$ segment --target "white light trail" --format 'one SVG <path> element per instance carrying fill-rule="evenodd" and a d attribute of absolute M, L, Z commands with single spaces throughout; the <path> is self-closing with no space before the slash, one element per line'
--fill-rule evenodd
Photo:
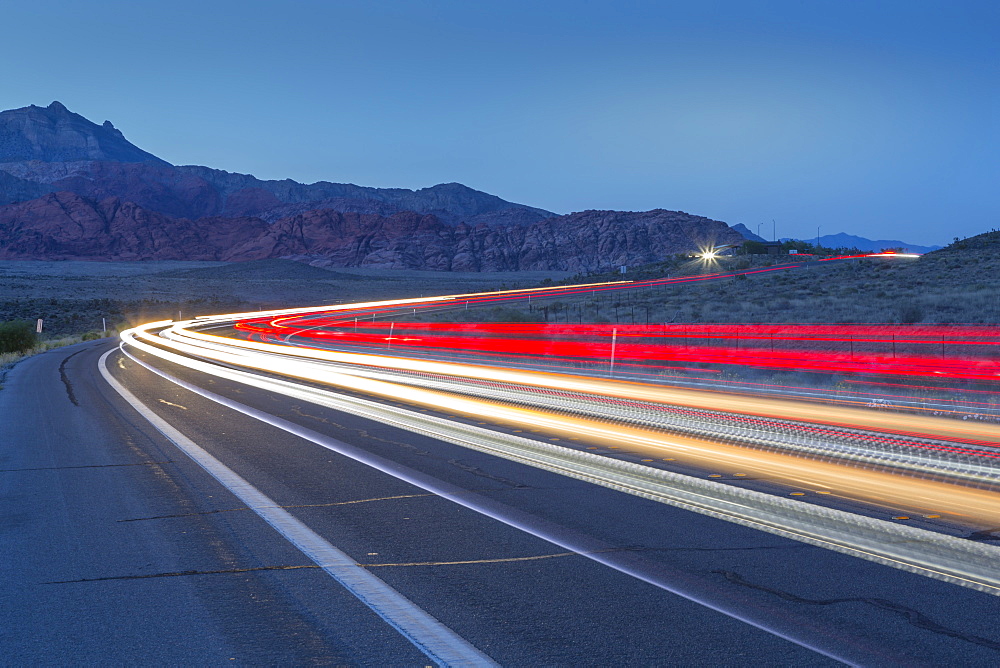
<path fill-rule="evenodd" d="M 994 547 L 870 518 L 615 460 L 549 444 L 508 436 L 439 419 L 438 437 L 543 468 L 807 542 L 993 593 L 1000 593 L 1000 550 Z M 279 381 L 237 371 L 187 357 L 209 358 L 223 363 L 272 372 L 469 415 L 484 415 L 516 424 L 528 424 L 557 433 L 584 433 L 589 438 L 648 448 L 682 450 L 692 457 L 709 457 L 715 463 L 724 458 L 734 470 L 765 468 L 773 475 L 802 476 L 807 471 L 810 480 L 835 487 L 851 486 L 858 491 L 875 486 L 882 497 L 932 498 L 935 503 L 999 522 L 1000 510 L 996 496 L 981 490 L 917 479 L 899 480 L 881 473 L 810 460 L 663 435 L 630 427 L 512 407 L 342 373 L 302 357 L 280 358 L 269 348 L 264 353 L 239 345 L 224 351 L 217 340 L 194 337 L 198 344 L 156 338 L 143 329 L 122 333 L 123 343 L 186 367 L 315 402 L 318 391 L 311 388 L 306 392 L 291 381 Z M 421 432 L 428 417 L 410 410 L 381 406 L 381 420 Z M 637 467 L 624 480 L 619 469 L 624 465 Z M 653 491 L 647 486 L 650 477 L 663 481 Z M 448 429 L 463 431 L 461 440 L 448 435 Z M 498 438 L 508 444 L 513 437 L 515 444 L 497 448 Z M 469 429 L 487 444 L 468 438 Z M 544 457 L 530 454 L 544 445 Z M 369 413 L 376 402 L 364 402 Z M 159 349 L 154 342 L 176 352 Z"/>

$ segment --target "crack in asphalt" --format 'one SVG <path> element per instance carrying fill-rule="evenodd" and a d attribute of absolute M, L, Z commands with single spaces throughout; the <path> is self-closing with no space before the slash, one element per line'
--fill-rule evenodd
<path fill-rule="evenodd" d="M 370 568 L 441 566 L 510 563 L 533 561 L 616 552 L 714 552 L 783 549 L 810 548 L 810 546 L 765 546 L 722 548 L 660 548 L 640 546 L 615 547 L 587 552 L 564 552 L 518 557 L 494 558 L 467 560 L 378 563 L 366 563 L 356 562 L 357 567 Z M 262 571 L 317 569 L 321 567 L 314 564 L 233 568 L 213 570 L 192 570 L 146 574 L 111 576 L 70 580 L 45 582 L 40 584 L 66 584 L 122 580 L 129 580 L 204 575 L 237 574 Z M 827 602 L 812 601 L 743 581 L 737 574 L 726 571 L 711 571 L 715 573 L 720 573 L 739 579 L 737 583 L 775 593 L 791 600 L 822 604 Z M 829 602 L 854 601 L 881 601 L 881 599 L 840 599 Z M 951 632 L 950 634 L 963 639 L 978 638 Z M 887 605 L 909 610 L 890 602 L 884 601 Z M 986 643 L 993 642 L 985 639 L 977 639 Z M 931 621 L 935 628 L 940 626 Z"/>
<path fill-rule="evenodd" d="M 829 599 L 810 599 L 777 589 L 748 581 L 734 571 L 715 570 L 711 573 L 721 574 L 732 583 L 772 594 L 788 602 L 823 606 L 854 602 L 866 604 L 895 614 L 903 618 L 910 624 L 918 628 L 964 641 L 991 649 L 1000 651 L 1000 641 L 993 640 L 953 629 L 938 623 L 922 613 L 904 605 L 885 599 L 870 597 L 853 597 Z"/>
<path fill-rule="evenodd" d="M 264 571 L 320 569 L 320 565 L 312 564 L 288 565 L 251 567 L 213 570 L 192 570 L 161 573 L 84 578 L 73 580 L 44 582 L 40 584 L 69 584 L 108 581 L 145 579 L 202 575 L 235 574 Z M 583 555 L 577 552 L 561 552 L 557 553 L 529 556 L 471 560 L 386 563 L 355 563 L 355 565 L 364 568 L 405 567 L 439 566 L 489 564 L 534 561 Z M 631 548 L 612 548 L 588 553 L 592 554 L 632 550 Z"/>
<path fill-rule="evenodd" d="M 275 506 L 282 509 L 297 508 L 316 508 L 359 504 L 380 501 L 426 497 L 436 497 L 436 494 L 426 493 L 422 494 L 399 495 L 347 501 L 310 504 L 284 505 Z M 250 507 L 237 507 L 186 513 L 121 519 L 115 521 L 119 522 L 130 522 L 191 517 L 231 512 L 250 511 Z M 510 490 L 484 489 L 471 489 L 467 492 L 472 494 L 485 492 L 496 493 Z M 514 489 L 542 489 L 522 486 Z M 16 470 L 34 470 L 32 469 L 12 469 Z M 164 463 L 174 463 L 172 462 L 160 462 Z"/>
<path fill-rule="evenodd" d="M 0 473 L 13 472 L 21 472 L 59 470 L 100 468 L 141 466 L 155 466 L 175 463 L 172 461 L 154 462 L 145 462 L 122 464 L 108 464 L 86 465 L 43 467 L 12 469 L 0 469 Z"/>
<path fill-rule="evenodd" d="M 78 406 L 80 405 L 75 395 L 71 381 L 69 379 L 65 369 L 67 362 L 75 356 L 90 349 L 82 349 L 64 358 L 60 364 L 59 369 L 60 378 L 65 387 L 69 399 L 73 405 Z"/>
<path fill-rule="evenodd" d="M 448 463 L 470 474 L 486 478 L 517 489 L 529 489 L 531 486 L 506 478 L 489 473 L 478 467 L 464 463 L 460 460 L 456 459 L 449 459 Z"/>
<path fill-rule="evenodd" d="M 83 578 L 72 580 L 44 582 L 40 584 L 65 584 L 125 580 L 131 580 L 202 575 L 229 574 L 239 574 L 260 571 L 293 570 L 306 569 L 319 569 L 319 565 L 313 564 L 304 565 L 290 565 L 238 568 L 214 570 L 193 570 L 159 573 L 100 577 L 96 578 Z"/>
<path fill-rule="evenodd" d="M 562 552 L 558 553 L 521 557 L 515 557 L 471 560 L 449 561 L 422 562 L 380 563 L 357 564 L 366 568 L 396 567 L 432 566 L 465 565 L 505 563 L 533 561 L 574 556 L 584 556 L 576 552 Z M 609 549 L 598 551 L 602 553 L 616 551 L 624 551 L 624 549 Z M 595 554 L 599 552 L 592 552 L 588 554 Z"/>
<path fill-rule="evenodd" d="M 294 508 L 316 508 L 358 504 L 379 501 L 435 496 L 433 493 L 402 495 L 356 500 L 315 504 L 283 505 L 274 507 L 285 509 Z M 229 512 L 248 511 L 249 507 L 239 507 L 190 513 L 121 519 L 116 522 L 129 522 L 198 516 Z"/>
<path fill-rule="evenodd" d="M 747 551 L 786 550 L 815 549 L 813 545 L 803 544 L 793 545 L 762 545 L 742 547 L 719 547 L 715 548 L 709 547 L 644 547 L 630 548 L 636 551 L 669 552 L 714 552 Z"/>

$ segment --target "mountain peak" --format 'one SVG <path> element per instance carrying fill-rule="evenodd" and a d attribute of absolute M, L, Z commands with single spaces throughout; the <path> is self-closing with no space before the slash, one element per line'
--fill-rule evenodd
<path fill-rule="evenodd" d="M 766 240 L 753 232 L 742 223 L 737 223 L 730 226 L 747 240 L 762 242 Z"/>
<path fill-rule="evenodd" d="M 170 164 L 132 145 L 108 120 L 102 125 L 98 125 L 71 111 L 59 101 L 53 101 L 46 107 L 31 106 L 0 112 L 0 163 L 22 162 L 35 160 L 45 162 L 104 161 L 135 163 L 140 162 L 165 165 Z"/>

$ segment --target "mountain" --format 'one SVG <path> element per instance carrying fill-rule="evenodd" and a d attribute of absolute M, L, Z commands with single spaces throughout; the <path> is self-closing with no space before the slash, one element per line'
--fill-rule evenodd
<path fill-rule="evenodd" d="M 532 222 L 553 216 L 552 212 L 509 202 L 490 194 L 478 191 L 458 183 L 441 184 L 418 190 L 391 188 L 376 188 L 326 182 L 303 184 L 288 180 L 259 180 L 252 176 L 227 172 L 199 166 L 178 167 L 181 173 L 199 178 L 216 190 L 222 203 L 224 212 L 233 215 L 258 215 L 268 218 L 269 212 L 284 205 L 319 203 L 329 208 L 346 212 L 367 206 L 380 208 L 382 213 L 393 211 L 413 211 L 424 214 L 431 214 L 448 223 L 466 222 L 474 224 L 492 219 L 507 221 L 514 217 L 523 222 Z"/>
<path fill-rule="evenodd" d="M 128 163 L 113 161 L 80 161 L 58 162 L 25 161 L 0 164 L 0 173 L 31 183 L 47 192 L 63 190 L 93 198 L 116 196 L 132 201 L 147 209 L 173 216 L 196 218 L 208 216 L 256 216 L 269 221 L 304 210 L 326 208 L 348 212 L 388 214 L 406 210 L 435 215 L 448 223 L 533 222 L 556 215 L 548 211 L 508 202 L 491 194 L 480 192 L 458 183 L 442 184 L 418 190 L 376 188 L 325 182 L 303 184 L 290 180 L 261 180 L 249 175 L 232 173 L 199 166 L 174 166 L 164 163 Z M 0 181 L 0 202 L 6 194 Z M 20 201 L 8 196 L 7 201 Z"/>
<path fill-rule="evenodd" d="M 1 170 L 0 173 L 0 205 L 30 200 L 52 191 L 52 188 L 40 183 L 34 182 L 19 178 Z"/>
<path fill-rule="evenodd" d="M 144 260 L 149 259 L 246 260 L 292 257 L 318 265 L 476 271 L 547 270 L 589 271 L 651 262 L 710 243 L 738 243 L 742 236 L 722 222 L 680 212 L 657 210 L 646 212 L 588 211 L 563 216 L 513 202 L 453 182 L 420 189 L 376 188 L 326 182 L 304 184 L 289 180 L 264 180 L 202 166 L 175 166 L 133 146 L 108 120 L 100 127 L 55 101 L 46 108 L 31 106 L 0 113 L 0 259 Z"/>
<path fill-rule="evenodd" d="M 27 202 L 0 207 L 0 259 L 89 260 L 220 260 L 225 249 L 244 242 L 267 229 L 267 223 L 255 218 L 207 218 L 196 221 L 170 217 L 143 209 L 137 205 L 112 197 L 97 202 L 69 192 L 57 192 Z"/>
<path fill-rule="evenodd" d="M 594 271 L 626 264 L 653 262 L 678 251 L 712 243 L 732 243 L 736 234 L 724 223 L 679 212 L 658 210 L 647 212 L 590 211 L 550 218 L 528 225 L 490 226 L 448 225 L 433 215 L 401 211 L 388 216 L 316 209 L 270 223 L 251 217 L 172 218 L 114 197 L 96 200 L 63 191 L 18 204 L 0 207 L 0 259 L 165 260 L 216 260 L 239 261 L 290 257 L 318 266 L 469 271 L 563 270 Z"/>
<path fill-rule="evenodd" d="M 876 252 L 886 249 L 903 249 L 908 252 L 922 254 L 941 249 L 941 246 L 924 246 L 897 240 L 873 240 L 844 233 L 819 236 L 819 244 L 826 248 L 856 248 L 861 251 Z M 812 243 L 818 241 L 814 237 L 800 240 Z M 791 238 L 783 238 L 782 242 Z"/>
<path fill-rule="evenodd" d="M 745 240 L 757 241 L 762 242 L 766 241 L 764 238 L 754 233 L 742 223 L 738 223 L 731 226 L 733 230 L 737 231 Z"/>
<path fill-rule="evenodd" d="M 57 100 L 46 107 L 31 106 L 0 112 L 0 163 L 29 161 L 58 162 L 89 160 L 103 161 L 108 160 L 130 163 L 146 162 L 164 165 L 168 163 L 140 149 L 127 141 L 121 132 L 107 120 L 100 126 L 69 110 Z"/>
<path fill-rule="evenodd" d="M 902 248 L 909 252 L 922 254 L 940 249 L 942 246 L 923 246 L 896 240 L 873 240 L 843 233 L 819 236 L 819 244 L 826 248 L 856 248 L 861 251 L 874 252 L 892 248 Z M 746 240 L 761 241 L 767 241 L 754 233 L 741 223 L 732 225 L 732 229 L 740 233 Z M 796 240 L 816 243 L 816 238 Z M 790 241 L 796 239 L 782 238 L 782 241 Z"/>
<path fill-rule="evenodd" d="M 844 233 L 820 236 L 820 245 L 829 248 L 857 248 L 864 251 L 878 251 L 893 248 L 902 248 L 909 252 L 922 254 L 943 248 L 939 246 L 924 246 L 897 240 L 873 240 Z"/>
<path fill-rule="evenodd" d="M 447 225 L 432 215 L 401 213 L 388 217 L 358 215 L 318 210 L 277 221 L 261 236 L 228 252 L 225 259 L 246 260 L 288 256 L 322 266 L 353 266 L 464 271 L 511 271 L 546 270 L 591 271 L 658 261 L 680 250 L 717 243 L 732 243 L 736 234 L 724 223 L 680 212 L 657 210 L 645 212 L 588 211 L 550 218 L 527 225 L 495 226 Z"/>
<path fill-rule="evenodd" d="M 497 224 L 530 223 L 556 215 L 544 210 L 514 203 L 454 182 L 416 190 L 368 187 L 324 182 L 304 184 L 289 180 L 260 180 L 251 175 L 232 173 L 201 166 L 175 166 L 132 145 L 108 120 L 100 126 L 71 111 L 57 101 L 46 107 L 31 106 L 0 113 L 0 204 L 24 201 L 48 192 L 67 191 L 96 200 L 114 196 L 135 203 L 146 209 L 176 217 L 199 218 L 209 216 L 256 216 L 268 221 L 319 207 L 347 212 L 390 214 L 401 211 L 431 214 L 452 225 L 459 222 Z"/>

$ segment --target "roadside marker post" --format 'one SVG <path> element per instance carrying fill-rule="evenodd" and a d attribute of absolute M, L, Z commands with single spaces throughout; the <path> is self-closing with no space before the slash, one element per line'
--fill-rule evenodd
<path fill-rule="evenodd" d="M 613 330 L 611 350 L 610 363 L 609 372 L 609 376 L 613 376 L 614 369 L 615 353 L 617 334 L 617 328 L 614 328 Z"/>

